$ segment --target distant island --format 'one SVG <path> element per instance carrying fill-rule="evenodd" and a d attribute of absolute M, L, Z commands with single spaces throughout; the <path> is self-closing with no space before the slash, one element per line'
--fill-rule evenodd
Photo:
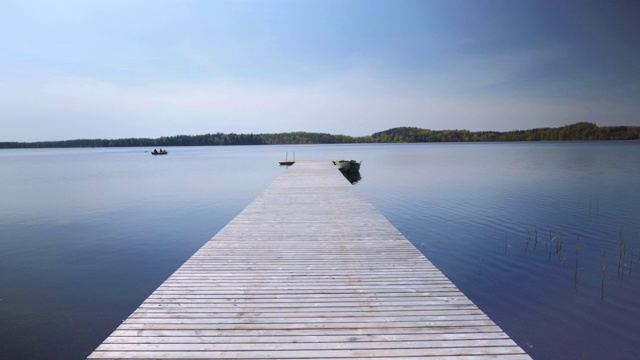
<path fill-rule="evenodd" d="M 233 133 L 225 134 L 221 133 L 198 135 L 179 135 L 152 139 L 148 138 L 131 138 L 110 140 L 104 139 L 84 139 L 57 141 L 25 142 L 0 142 L 0 149 L 17 148 L 52 148 L 85 147 L 140 147 L 198 146 L 233 145 L 315 144 L 374 143 L 413 143 L 446 142 L 496 142 L 519 141 L 569 141 L 602 140 L 640 140 L 640 126 L 606 126 L 600 127 L 593 123 L 581 122 L 576 124 L 555 128 L 542 128 L 504 132 L 488 131 L 473 132 L 466 130 L 432 130 L 413 127 L 402 127 L 394 128 L 367 136 L 355 137 L 351 136 L 309 132 L 296 132 L 265 134 L 237 134 Z"/>

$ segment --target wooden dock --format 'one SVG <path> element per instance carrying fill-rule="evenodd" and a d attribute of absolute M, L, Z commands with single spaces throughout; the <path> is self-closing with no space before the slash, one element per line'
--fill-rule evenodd
<path fill-rule="evenodd" d="M 330 161 L 298 161 L 199 250 L 154 292 L 90 355 L 89 359 L 191 359 L 214 358 L 243 359 L 302 359 L 321 358 L 402 359 L 431 357 L 457 359 L 531 359 L 503 331 L 468 299 L 438 270 L 343 177 Z"/>

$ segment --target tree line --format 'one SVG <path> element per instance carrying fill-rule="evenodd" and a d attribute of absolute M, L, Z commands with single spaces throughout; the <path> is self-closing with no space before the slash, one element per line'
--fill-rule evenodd
<path fill-rule="evenodd" d="M 432 130 L 413 127 L 402 127 L 394 128 L 367 136 L 355 137 L 351 136 L 309 132 L 296 132 L 265 134 L 227 134 L 221 133 L 198 135 L 181 135 L 156 138 L 130 138 L 109 140 L 105 139 L 84 139 L 57 141 L 23 142 L 0 142 L 0 148 L 51 148 L 84 147 L 134 147 L 138 146 L 153 147 L 188 146 L 244 145 L 307 144 L 370 143 L 405 143 L 428 142 L 492 142 L 515 141 L 567 141 L 590 140 L 640 140 L 640 126 L 606 126 L 600 127 L 591 123 L 581 122 L 576 124 L 555 128 L 542 128 L 502 132 L 488 131 L 472 132 L 468 130 Z"/>
<path fill-rule="evenodd" d="M 600 127 L 591 123 L 581 122 L 576 124 L 555 128 L 541 128 L 503 132 L 487 131 L 473 132 L 466 130 L 447 130 L 437 131 L 412 127 L 406 127 L 396 128 L 373 134 L 374 142 L 493 142 L 516 141 L 576 141 L 599 140 L 640 140 L 640 126 L 608 126 Z"/>

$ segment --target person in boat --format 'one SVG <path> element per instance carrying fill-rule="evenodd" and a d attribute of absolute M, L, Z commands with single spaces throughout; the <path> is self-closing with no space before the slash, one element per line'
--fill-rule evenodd
<path fill-rule="evenodd" d="M 158 153 L 157 149 L 154 149 L 153 153 L 156 154 Z"/>

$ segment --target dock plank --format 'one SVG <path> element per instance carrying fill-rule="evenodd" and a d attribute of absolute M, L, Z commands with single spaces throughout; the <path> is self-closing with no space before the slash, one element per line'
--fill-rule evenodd
<path fill-rule="evenodd" d="M 446 359 L 531 359 L 528 355 L 434 266 L 343 177 L 330 161 L 298 161 L 292 166 L 186 262 L 139 306 L 88 358 L 93 359 L 187 359 L 210 358 L 243 359 L 299 359 L 328 358 L 392 359 L 435 357 Z"/>

